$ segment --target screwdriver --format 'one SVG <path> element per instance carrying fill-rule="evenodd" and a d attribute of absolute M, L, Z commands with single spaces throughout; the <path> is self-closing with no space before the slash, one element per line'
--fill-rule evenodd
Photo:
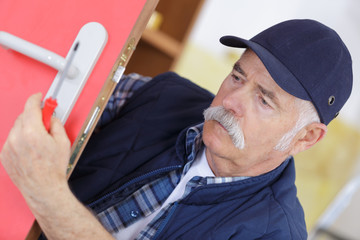
<path fill-rule="evenodd" d="M 74 47 L 73 50 L 70 54 L 70 55 L 60 76 L 57 84 L 53 92 L 52 96 L 51 96 L 45 100 L 42 110 L 42 119 L 45 127 L 48 132 L 49 132 L 50 128 L 51 118 L 58 104 L 56 99 L 63 82 L 65 79 L 70 68 L 71 64 L 71 63 L 78 48 L 79 44 L 79 42 L 77 42 Z"/>

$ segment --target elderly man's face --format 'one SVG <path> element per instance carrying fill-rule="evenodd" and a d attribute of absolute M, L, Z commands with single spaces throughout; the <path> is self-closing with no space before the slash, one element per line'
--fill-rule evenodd
<path fill-rule="evenodd" d="M 220 106 L 229 112 L 234 116 L 243 132 L 245 142 L 242 149 L 234 145 L 233 139 L 230 135 L 227 128 L 215 120 L 205 121 L 204 127 L 203 138 L 204 142 L 207 147 L 206 155 L 210 166 L 216 175 L 221 176 L 248 176 L 257 175 L 271 170 L 278 166 L 291 152 L 291 145 L 288 151 L 284 152 L 275 151 L 274 148 L 283 135 L 288 131 L 293 128 L 298 118 L 298 111 L 295 106 L 295 98 L 283 90 L 277 85 L 255 53 L 248 49 L 235 65 L 233 69 L 222 84 L 218 92 L 211 105 L 213 107 Z"/>

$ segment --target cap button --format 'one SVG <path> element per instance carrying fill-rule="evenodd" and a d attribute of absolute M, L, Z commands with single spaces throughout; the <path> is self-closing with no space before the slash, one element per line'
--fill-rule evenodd
<path fill-rule="evenodd" d="M 328 100 L 328 104 L 329 106 L 333 105 L 335 101 L 335 97 L 334 96 L 330 96 Z"/>

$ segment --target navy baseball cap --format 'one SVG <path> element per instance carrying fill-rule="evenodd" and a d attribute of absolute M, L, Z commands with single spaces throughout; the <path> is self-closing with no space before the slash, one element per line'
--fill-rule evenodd
<path fill-rule="evenodd" d="M 274 80 L 283 90 L 296 97 L 305 100 L 311 101 L 315 107 L 322 123 L 327 125 L 332 119 L 336 117 L 343 106 L 351 94 L 353 78 L 352 71 L 352 62 L 350 54 L 347 48 L 337 33 L 330 28 L 314 20 L 302 19 L 304 20 L 290 20 L 275 25 L 263 31 L 249 40 L 247 40 L 234 36 L 225 36 L 220 39 L 221 43 L 227 46 L 239 48 L 249 48 L 254 51 L 261 60 Z"/>

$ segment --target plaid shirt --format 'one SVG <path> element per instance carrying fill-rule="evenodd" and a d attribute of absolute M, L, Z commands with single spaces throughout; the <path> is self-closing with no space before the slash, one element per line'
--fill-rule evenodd
<path fill-rule="evenodd" d="M 134 92 L 146 83 L 152 79 L 151 77 L 144 77 L 136 73 L 132 73 L 128 75 L 123 75 L 121 79 L 115 89 L 111 97 L 110 97 L 106 107 L 98 122 L 97 127 L 101 128 L 101 126 L 104 126 L 108 123 L 112 121 L 118 114 L 127 100 L 132 96 Z"/>
<path fill-rule="evenodd" d="M 199 151 L 203 147 L 202 138 L 202 124 L 187 129 L 186 142 L 187 162 L 183 169 L 174 170 L 170 172 L 165 176 L 159 178 L 141 187 L 124 200 L 97 214 L 99 220 L 110 233 L 114 234 L 121 229 L 126 227 L 159 209 L 174 189 L 181 179 L 189 170 Z M 109 122 L 116 116 L 127 99 L 140 87 L 151 78 L 145 78 L 137 74 L 132 74 L 122 78 L 113 95 L 110 99 L 106 110 L 105 110 L 100 123 L 100 126 Z M 142 230 L 136 239 L 152 239 L 162 227 L 163 220 L 170 214 L 173 207 L 177 202 L 164 207 L 147 226 L 144 230 Z M 212 184 L 218 184 L 242 180 L 248 177 L 206 177 L 194 176 L 187 184 L 183 198 L 197 187 Z"/>

